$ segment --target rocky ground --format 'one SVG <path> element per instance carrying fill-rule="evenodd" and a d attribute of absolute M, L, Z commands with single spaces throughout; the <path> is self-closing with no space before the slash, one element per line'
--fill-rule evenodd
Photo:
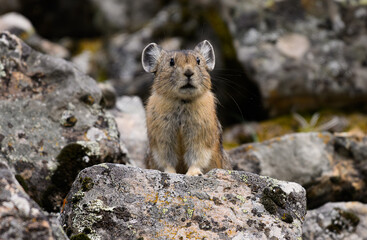
<path fill-rule="evenodd" d="M 367 142 L 366 85 L 367 7 L 360 1 L 308 0 L 292 0 L 272 1 L 263 0 L 229 1 L 159 1 L 151 7 L 145 7 L 150 1 L 111 0 L 55 1 L 48 5 L 25 0 L 0 0 L 0 139 L 0 239 L 302 239 L 367 239 Z M 140 62 L 141 51 L 148 42 L 158 42 L 167 49 L 192 47 L 204 38 L 209 39 L 215 47 L 217 61 L 216 69 L 212 74 L 214 89 L 220 102 L 218 114 L 225 127 L 224 143 L 232 160 L 233 171 L 213 170 L 200 178 L 143 169 L 147 144 L 144 105 L 151 83 L 151 76 L 143 72 Z"/>

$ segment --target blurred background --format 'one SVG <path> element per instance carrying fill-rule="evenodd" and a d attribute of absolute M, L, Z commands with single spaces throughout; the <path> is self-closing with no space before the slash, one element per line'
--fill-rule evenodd
<path fill-rule="evenodd" d="M 207 38 L 214 46 L 217 60 L 215 70 L 211 73 L 215 92 L 219 100 L 218 115 L 225 129 L 224 138 L 226 148 L 231 148 L 247 142 L 261 141 L 288 133 L 316 131 L 345 132 L 362 136 L 367 132 L 367 1 L 363 0 L 198 0 L 194 1 L 182 0 L 173 1 L 163 0 L 14 0 L 0 0 L 0 31 L 7 30 L 17 35 L 34 48 L 42 52 L 72 61 L 83 71 L 100 83 L 101 87 L 118 96 L 137 94 L 144 102 L 149 94 L 153 76 L 143 71 L 140 61 L 141 51 L 149 42 L 156 42 L 167 50 L 192 48 L 199 42 Z M 113 107 L 113 103 L 105 103 L 107 107 Z"/>

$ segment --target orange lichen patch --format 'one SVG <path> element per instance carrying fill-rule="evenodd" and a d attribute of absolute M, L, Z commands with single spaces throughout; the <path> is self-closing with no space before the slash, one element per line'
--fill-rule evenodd
<path fill-rule="evenodd" d="M 20 71 L 15 70 L 11 72 L 10 78 L 6 81 L 0 81 L 0 97 L 10 98 L 9 97 L 13 98 L 15 97 L 19 98 L 26 97 L 31 97 L 35 99 L 39 99 L 42 98 L 42 94 L 45 90 L 48 92 L 52 92 L 53 88 L 47 86 L 46 82 L 42 80 L 45 74 L 41 73 L 28 74 Z"/>
<path fill-rule="evenodd" d="M 237 230 L 235 229 L 231 229 L 227 231 L 227 235 L 230 237 L 234 237 L 237 232 Z"/>
<path fill-rule="evenodd" d="M 64 198 L 63 202 L 60 213 L 63 213 L 66 203 L 67 205 L 67 200 L 68 199 Z"/>
<path fill-rule="evenodd" d="M 246 145 L 243 147 L 245 151 L 249 151 L 254 149 L 254 146 L 250 144 Z"/>
<path fill-rule="evenodd" d="M 145 198 L 145 202 L 151 202 L 156 204 L 158 201 L 158 193 L 156 193 L 152 192 L 151 194 L 147 194 Z"/>
<path fill-rule="evenodd" d="M 328 144 L 330 141 L 330 136 L 329 135 L 325 135 L 320 132 L 319 131 L 318 136 L 321 140 L 322 139 L 325 144 Z"/>
<path fill-rule="evenodd" d="M 281 141 L 281 138 L 280 137 L 276 137 L 275 139 L 274 137 L 274 141 Z"/>
<path fill-rule="evenodd" d="M 163 224 L 165 226 L 164 231 L 158 232 L 156 235 L 157 239 L 159 238 L 160 240 L 163 236 L 164 237 L 172 239 L 175 239 L 175 235 L 176 236 L 179 229 L 178 228 L 178 227 L 173 224 L 172 223 L 162 219 L 160 219 L 159 222 Z"/>

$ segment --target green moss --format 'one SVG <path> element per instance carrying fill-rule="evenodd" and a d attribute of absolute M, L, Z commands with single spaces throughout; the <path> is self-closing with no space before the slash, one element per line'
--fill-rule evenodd
<path fill-rule="evenodd" d="M 283 136 L 283 135 L 291 133 L 296 132 L 297 128 L 297 124 L 296 122 L 291 115 L 285 115 L 270 120 L 264 121 L 260 123 L 260 126 L 256 133 L 257 133 L 258 141 L 263 141 L 268 140 L 275 137 Z"/>
<path fill-rule="evenodd" d="M 287 196 L 286 194 L 280 187 L 276 186 L 270 186 L 272 187 L 268 187 L 263 190 L 263 194 L 260 200 L 261 203 L 268 212 L 273 215 L 277 215 L 283 221 L 287 223 L 292 223 L 293 221 L 293 217 L 291 213 L 286 209 L 286 200 Z"/>
<path fill-rule="evenodd" d="M 28 186 L 26 182 L 22 176 L 18 174 L 16 175 L 15 176 L 16 179 L 26 192 L 29 190 Z"/>
<path fill-rule="evenodd" d="M 351 212 L 346 211 L 339 208 L 335 208 L 334 210 L 338 212 L 337 216 L 335 217 L 331 220 L 331 224 L 326 227 L 329 231 L 339 234 L 344 230 L 350 230 L 350 228 L 354 228 L 359 224 L 360 220 L 358 216 Z"/>
<path fill-rule="evenodd" d="M 287 223 L 292 223 L 293 221 L 293 217 L 288 213 L 284 213 L 282 217 L 281 216 L 281 220 Z"/>
<path fill-rule="evenodd" d="M 80 178 L 79 180 L 81 184 L 81 187 L 82 191 L 86 192 L 92 189 L 94 185 L 93 181 L 90 177 L 86 177 L 84 178 Z"/>
<path fill-rule="evenodd" d="M 75 235 L 70 238 L 70 240 L 91 240 L 85 233 L 82 233 Z"/>
<path fill-rule="evenodd" d="M 240 144 L 236 142 L 223 142 L 223 148 L 227 150 L 235 148 L 240 146 Z"/>
<path fill-rule="evenodd" d="M 351 212 L 341 210 L 340 208 L 339 211 L 340 216 L 347 220 L 353 227 L 355 227 L 359 224 L 360 220 L 358 216 Z"/>
<path fill-rule="evenodd" d="M 80 102 L 81 101 L 88 105 L 93 105 L 95 102 L 94 98 L 90 95 L 88 94 L 83 96 L 80 98 Z"/>
<path fill-rule="evenodd" d="M 276 187 L 269 188 L 265 188 L 263 192 L 265 196 L 271 198 L 274 203 L 282 208 L 285 208 L 286 202 L 286 195 L 284 191 L 279 187 L 275 186 Z"/>
<path fill-rule="evenodd" d="M 270 214 L 275 215 L 277 212 L 277 206 L 272 200 L 272 199 L 266 196 L 263 196 L 260 201 L 261 203 L 264 207 Z"/>
<path fill-rule="evenodd" d="M 52 183 L 42 196 L 41 205 L 46 211 L 53 212 L 60 210 L 61 203 L 55 202 L 55 199 L 64 198 L 70 190 L 71 186 L 75 179 L 78 173 L 83 169 L 90 166 L 100 163 L 99 159 L 93 156 L 89 156 L 87 153 L 89 149 L 77 143 L 73 143 L 64 147 L 56 158 L 58 166 L 51 178 Z M 87 180 L 85 183 L 85 189 L 94 186 Z M 88 155 L 90 160 L 86 162 L 82 159 Z"/>

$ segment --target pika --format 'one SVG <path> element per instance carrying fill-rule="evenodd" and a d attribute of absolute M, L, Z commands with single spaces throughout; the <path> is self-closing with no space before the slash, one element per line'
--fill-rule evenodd
<path fill-rule="evenodd" d="M 222 146 L 222 129 L 216 114 L 216 99 L 211 90 L 212 83 L 208 72 L 213 70 L 215 65 L 215 56 L 213 48 L 209 41 L 203 40 L 193 50 L 167 51 L 154 43 L 147 44 L 142 53 L 142 64 L 145 71 L 154 74 L 154 80 L 151 93 L 146 108 L 149 149 L 145 162 L 147 168 L 156 169 L 170 173 L 179 173 L 194 176 L 201 175 L 214 168 L 231 169 L 230 161 Z"/>

